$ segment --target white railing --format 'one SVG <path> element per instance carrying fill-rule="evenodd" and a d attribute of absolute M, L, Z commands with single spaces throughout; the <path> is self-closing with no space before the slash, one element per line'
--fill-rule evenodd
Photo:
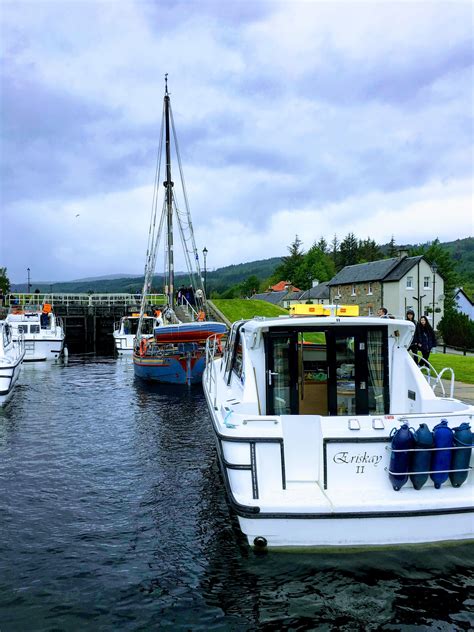
<path fill-rule="evenodd" d="M 185 311 L 191 319 L 193 321 L 197 321 L 198 319 L 198 313 L 191 304 L 186 298 L 185 296 L 180 296 L 178 303 Z"/>
<path fill-rule="evenodd" d="M 140 306 L 142 298 L 141 294 L 116 293 L 112 294 L 58 293 L 10 293 L 5 296 L 5 306 L 10 307 L 22 307 L 31 308 L 40 307 L 46 303 L 56 306 L 84 306 L 88 307 L 101 306 Z M 147 294 L 147 302 L 151 305 L 159 305 L 163 303 L 165 299 L 163 294 Z"/>
<path fill-rule="evenodd" d="M 212 404 L 214 408 L 216 408 L 217 402 L 217 369 L 214 361 L 216 358 L 217 353 L 221 354 L 222 346 L 221 340 L 222 336 L 215 334 L 206 339 L 206 380 L 209 393 L 213 400 Z"/>
<path fill-rule="evenodd" d="M 455 376 L 454 371 L 451 367 L 445 367 L 438 373 L 434 367 L 426 360 L 420 360 L 420 369 L 424 373 L 427 380 L 433 391 L 436 392 L 436 387 L 441 386 L 442 396 L 445 397 L 446 393 L 444 385 L 442 381 L 442 377 L 445 372 L 451 373 L 450 374 L 450 393 L 449 397 L 453 399 L 454 395 Z M 421 366 L 421 362 L 425 363 Z"/>

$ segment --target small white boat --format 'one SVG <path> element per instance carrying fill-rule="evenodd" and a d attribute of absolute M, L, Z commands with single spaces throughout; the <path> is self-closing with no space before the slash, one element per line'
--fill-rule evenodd
<path fill-rule="evenodd" d="M 134 343 L 138 328 L 140 317 L 140 313 L 135 313 L 122 317 L 114 326 L 113 336 L 116 350 L 119 355 L 124 354 L 132 354 L 134 349 Z M 153 336 L 155 328 L 163 325 L 163 318 L 158 310 L 156 315 L 152 317 L 145 314 L 143 318 L 141 331 L 144 338 L 149 338 Z"/>
<path fill-rule="evenodd" d="M 0 405 L 6 403 L 13 393 L 14 388 L 20 373 L 22 363 L 25 353 L 23 337 L 15 342 L 13 341 L 11 327 L 4 321 L 0 321 Z"/>
<path fill-rule="evenodd" d="M 333 306 L 328 317 L 286 317 L 235 322 L 222 355 L 216 342 L 208 341 L 206 366 L 203 381 L 225 487 L 242 530 L 251 545 L 281 547 L 308 546 L 378 546 L 474 539 L 474 478 L 472 474 L 472 435 L 468 424 L 474 419 L 474 407 L 452 397 L 437 396 L 408 352 L 415 326 L 406 320 L 340 317 Z M 395 447 L 394 433 L 401 428 L 413 442 L 413 430 L 422 424 L 430 437 L 440 437 L 439 426 L 454 440 L 450 449 L 435 442 L 422 450 L 418 442 L 402 449 Z M 423 454 L 429 461 L 424 467 L 415 466 L 415 454 Z M 452 430 L 462 427 L 468 438 L 458 442 Z M 449 456 L 449 465 L 439 466 L 440 454 Z M 416 476 L 423 479 L 421 489 L 415 482 Z M 465 465 L 455 465 L 458 454 Z"/>
<path fill-rule="evenodd" d="M 25 354 L 24 361 L 55 361 L 63 354 L 65 335 L 61 319 L 56 316 L 49 305 L 44 305 L 42 309 L 29 310 L 21 308 L 13 308 L 6 318 L 6 322 L 11 326 L 13 341 L 18 341 L 20 337 L 24 337 Z"/>

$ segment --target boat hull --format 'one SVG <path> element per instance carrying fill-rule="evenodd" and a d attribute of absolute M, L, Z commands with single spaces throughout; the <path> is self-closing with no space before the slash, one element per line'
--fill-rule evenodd
<path fill-rule="evenodd" d="M 120 355 L 129 355 L 133 354 L 135 336 L 131 334 L 125 334 L 121 335 L 116 332 L 115 331 L 113 335 L 115 346 L 116 352 Z"/>
<path fill-rule="evenodd" d="M 139 378 L 147 381 L 171 384 L 195 384 L 201 382 L 205 364 L 205 359 L 204 355 L 197 357 L 182 355 L 174 357 L 166 357 L 162 359 L 154 357 L 143 357 L 133 354 L 135 376 Z"/>
<path fill-rule="evenodd" d="M 31 362 L 54 361 L 58 359 L 63 352 L 64 346 L 64 336 L 61 337 L 44 339 L 38 338 L 25 338 L 25 353 L 24 362 Z"/>
<path fill-rule="evenodd" d="M 4 404 L 10 399 L 13 394 L 14 388 L 19 376 L 23 357 L 21 355 L 14 363 L 4 366 L 0 365 L 0 405 Z"/>

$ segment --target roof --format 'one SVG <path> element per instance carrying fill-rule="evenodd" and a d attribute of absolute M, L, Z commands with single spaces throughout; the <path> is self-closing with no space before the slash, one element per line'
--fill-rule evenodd
<path fill-rule="evenodd" d="M 275 292 L 279 292 L 285 290 L 298 291 L 298 292 L 302 290 L 300 290 L 294 286 L 288 281 L 281 281 L 276 284 L 277 285 L 271 286 L 271 288 L 270 289 Z"/>
<path fill-rule="evenodd" d="M 454 298 L 455 298 L 460 294 L 462 294 L 469 303 L 473 306 L 474 306 L 474 303 L 466 293 L 462 287 L 455 289 Z"/>
<path fill-rule="evenodd" d="M 332 286 L 352 283 L 367 282 L 380 280 L 387 281 L 395 281 L 400 279 L 419 261 L 424 257 L 421 256 L 413 257 L 391 258 L 353 265 L 345 267 L 339 272 L 329 281 L 328 285 Z"/>
<path fill-rule="evenodd" d="M 272 304 L 277 305 L 288 293 L 287 289 L 283 291 L 275 291 L 258 294 L 253 295 L 251 298 L 257 300 L 261 300 L 266 301 Z"/>
<path fill-rule="evenodd" d="M 328 282 L 323 282 L 325 283 L 320 283 L 316 286 L 313 287 L 308 290 L 304 291 L 299 298 L 302 300 L 315 299 L 329 299 L 329 289 Z"/>

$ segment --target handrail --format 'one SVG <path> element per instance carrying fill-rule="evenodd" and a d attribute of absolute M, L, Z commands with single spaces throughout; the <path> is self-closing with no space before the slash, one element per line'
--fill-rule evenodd
<path fill-rule="evenodd" d="M 442 383 L 441 378 L 444 372 L 448 370 L 451 374 L 450 383 L 450 398 L 454 397 L 455 376 L 454 371 L 451 367 L 445 367 L 438 373 L 431 363 L 427 360 L 423 359 L 423 365 L 419 367 L 423 373 L 427 372 L 426 377 L 428 382 L 434 393 L 438 383 L 441 387 L 443 397 L 447 396 L 446 395 L 444 384 Z M 434 385 L 431 384 L 431 378 L 432 380 L 431 372 L 435 373 L 434 374 Z"/>
<path fill-rule="evenodd" d="M 53 306 L 104 306 L 121 305 L 140 306 L 142 297 L 141 294 L 121 293 L 104 293 L 98 294 L 76 293 L 10 293 L 5 296 L 5 307 L 35 307 L 40 308 L 43 304 L 48 303 Z M 147 300 L 150 305 L 158 305 L 164 302 L 164 294 L 147 294 Z"/>
<path fill-rule="evenodd" d="M 217 372 L 214 360 L 215 360 L 216 352 L 219 348 L 221 336 L 215 334 L 206 339 L 206 358 L 207 380 L 207 384 L 210 394 L 213 398 L 213 407 L 216 408 L 217 404 Z"/>
<path fill-rule="evenodd" d="M 179 299 L 178 304 L 182 306 L 188 314 L 188 315 L 191 314 L 192 318 L 194 321 L 198 320 L 198 313 L 193 307 L 189 301 L 187 300 L 185 296 L 181 295 Z"/>

